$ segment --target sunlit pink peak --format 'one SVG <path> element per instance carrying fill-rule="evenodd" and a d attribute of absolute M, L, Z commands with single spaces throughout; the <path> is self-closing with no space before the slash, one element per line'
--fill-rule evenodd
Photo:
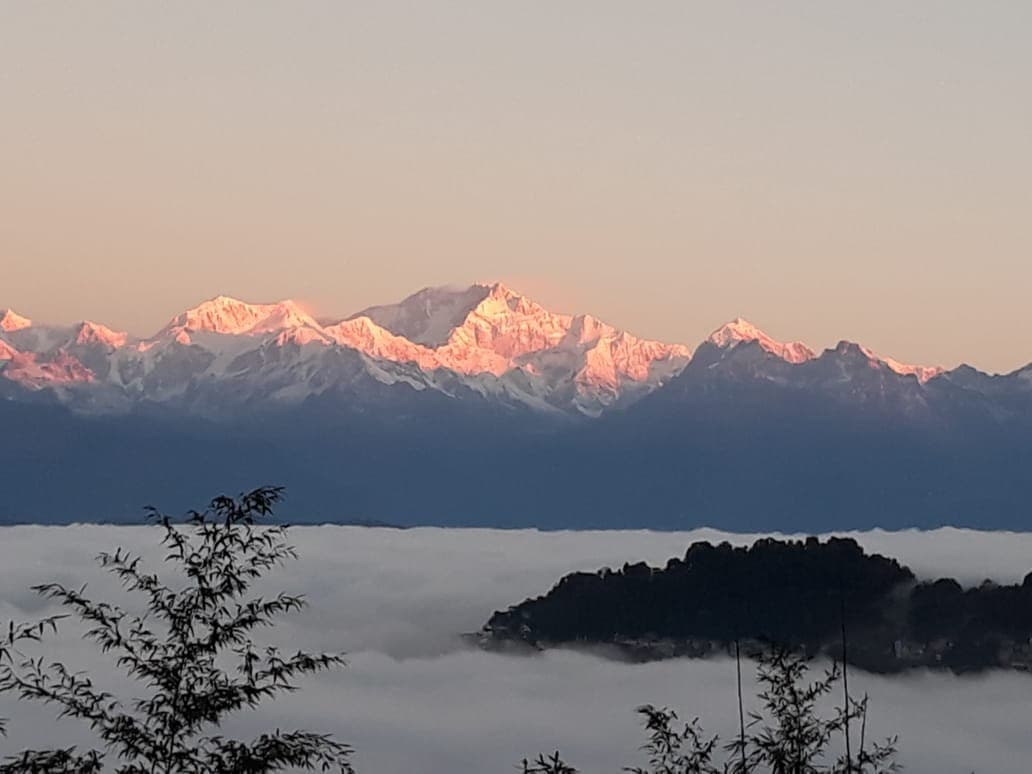
<path fill-rule="evenodd" d="M 124 346 L 129 338 L 127 333 L 115 331 L 103 325 L 89 321 L 83 321 L 75 328 L 75 344 L 100 344 L 112 348 L 118 348 Z"/>
<path fill-rule="evenodd" d="M 3 373 L 4 378 L 11 380 L 31 389 L 39 389 L 49 386 L 79 383 L 89 383 L 95 381 L 94 374 L 72 355 L 59 350 L 54 356 L 42 361 L 33 353 L 15 353 Z"/>
<path fill-rule="evenodd" d="M 889 368 L 901 375 L 914 375 L 921 383 L 925 383 L 945 373 L 946 369 L 941 366 L 929 366 L 913 365 L 901 363 L 891 358 L 886 358 L 885 361 Z"/>
<path fill-rule="evenodd" d="M 501 283 L 496 283 L 489 285 L 475 285 L 474 287 L 484 289 L 485 297 L 470 311 L 482 317 L 504 316 L 508 317 L 514 314 L 529 317 L 545 314 L 561 317 L 567 320 L 573 319 L 568 315 L 555 315 L 520 293 L 514 291 Z"/>
<path fill-rule="evenodd" d="M 266 306 L 267 313 L 249 332 L 254 333 L 260 333 L 271 332 L 285 329 L 302 327 L 320 329 L 319 325 L 313 317 L 303 309 L 294 300 L 287 300 Z"/>
<path fill-rule="evenodd" d="M 348 319 L 324 328 L 327 333 L 347 344 L 360 343 L 367 345 L 373 345 L 378 342 L 401 338 L 378 325 L 368 317 L 362 316 Z"/>
<path fill-rule="evenodd" d="M 370 356 L 395 362 L 415 362 L 422 368 L 431 369 L 440 367 L 440 363 L 433 350 L 394 334 L 377 324 L 368 317 L 362 316 L 349 319 L 326 327 L 324 332 L 340 345 L 356 349 Z"/>
<path fill-rule="evenodd" d="M 0 361 L 6 361 L 14 359 L 18 353 L 14 348 L 2 340 L 0 340 Z"/>
<path fill-rule="evenodd" d="M 11 332 L 31 327 L 32 323 L 29 319 L 21 316 L 10 309 L 6 309 L 0 316 L 0 330 L 7 332 Z"/>
<path fill-rule="evenodd" d="M 897 374 L 915 376 L 920 383 L 925 383 L 932 379 L 945 373 L 945 368 L 938 366 L 927 366 L 906 364 L 889 357 L 883 357 L 863 345 L 856 345 L 859 349 L 870 361 L 882 364 Z M 840 342 L 840 347 L 846 342 Z"/>
<path fill-rule="evenodd" d="M 573 319 L 570 315 L 552 313 L 538 304 L 500 284 L 489 286 L 476 286 L 485 289 L 486 294 L 457 327 L 452 330 L 445 348 L 465 352 L 472 348 L 487 351 L 498 357 L 512 359 L 534 351 L 553 347 L 563 341 L 570 329 Z"/>
<path fill-rule="evenodd" d="M 738 317 L 726 323 L 711 334 L 708 340 L 715 345 L 724 347 L 745 341 L 754 341 L 769 338 L 765 333 L 744 318 Z"/>
<path fill-rule="evenodd" d="M 474 287 L 482 288 L 486 290 L 486 297 L 504 302 L 514 308 L 522 302 L 531 303 L 527 297 L 504 284 L 500 282 L 494 282 L 492 283 L 477 283 Z"/>
<path fill-rule="evenodd" d="M 250 304 L 228 296 L 217 296 L 173 318 L 159 334 L 171 334 L 181 339 L 183 333 L 196 332 L 208 332 L 232 335 L 252 335 L 275 332 L 297 327 L 320 328 L 315 320 L 291 299 L 269 304 Z"/>
<path fill-rule="evenodd" d="M 797 364 L 812 359 L 816 356 L 813 350 L 801 342 L 794 342 L 786 343 L 777 341 L 745 319 L 739 317 L 727 323 L 712 333 L 708 339 L 710 343 L 723 348 L 732 347 L 743 342 L 757 342 L 764 350 L 781 358 L 788 362 Z"/>

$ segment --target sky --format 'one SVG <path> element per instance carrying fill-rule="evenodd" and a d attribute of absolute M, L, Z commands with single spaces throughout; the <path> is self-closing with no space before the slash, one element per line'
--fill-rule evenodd
<path fill-rule="evenodd" d="M 734 662 L 677 660 L 643 664 L 623 663 L 584 653 L 553 651 L 536 658 L 482 652 L 462 645 L 456 635 L 479 629 L 493 611 L 546 592 L 565 573 L 644 560 L 658 567 L 699 539 L 751 543 L 754 537 L 703 530 L 678 533 L 634 532 L 557 532 L 430 529 L 398 530 L 326 526 L 294 529 L 289 534 L 301 557 L 271 575 L 257 593 L 305 593 L 310 609 L 260 634 L 260 642 L 321 651 L 347 651 L 349 666 L 343 672 L 304 683 L 303 690 L 255 714 L 243 713 L 222 729 L 226 734 L 251 736 L 275 727 L 332 733 L 354 746 L 357 771 L 376 774 L 512 773 L 521 757 L 558 748 L 585 774 L 615 774 L 621 767 L 644 764 L 637 749 L 644 741 L 633 708 L 646 702 L 669 706 L 727 738 L 736 720 Z M 850 692 L 870 695 L 869 740 L 898 733 L 902 763 L 909 774 L 1025 774 L 1032 745 L 1027 730 L 1032 678 L 1025 674 L 999 672 L 963 677 L 918 671 L 890 678 L 852 671 Z M 117 580 L 97 569 L 92 557 L 119 546 L 143 555 L 147 570 L 164 571 L 155 528 L 90 526 L 56 527 L 0 527 L 0 626 L 58 612 L 28 589 L 29 585 L 57 581 L 73 588 L 88 582 L 87 595 L 141 612 L 138 600 L 119 591 Z M 1013 584 L 1025 576 L 1032 553 L 1032 534 L 990 533 L 945 529 L 932 532 L 854 533 L 862 546 L 900 559 L 924 579 L 949 575 L 973 586 L 986 577 Z M 89 733 L 79 725 L 54 719 L 55 708 L 27 705 L 0 696 L 0 716 L 10 718 L 9 737 L 0 740 L 0 755 L 25 747 L 89 743 Z M 110 658 L 83 643 L 73 622 L 62 621 L 60 635 L 29 655 L 57 657 L 71 669 L 86 669 L 100 688 L 133 697 L 134 686 L 111 669 Z M 745 696 L 752 694 L 752 669 L 744 665 Z"/>
<path fill-rule="evenodd" d="M 4 3 L 0 12 L 0 305 L 51 323 L 89 318 L 145 336 L 176 313 L 218 293 L 260 302 L 292 296 L 326 315 L 343 315 L 432 285 L 501 280 L 559 312 L 589 312 L 642 336 L 694 345 L 719 324 L 740 314 L 781 339 L 801 339 L 818 349 L 849 338 L 902 361 L 1009 371 L 1032 360 L 1025 309 L 1032 280 L 1032 46 L 1032 5 L 1023 0 L 872 2 L 563 2 L 188 2 L 153 4 L 99 0 L 93 3 Z"/>

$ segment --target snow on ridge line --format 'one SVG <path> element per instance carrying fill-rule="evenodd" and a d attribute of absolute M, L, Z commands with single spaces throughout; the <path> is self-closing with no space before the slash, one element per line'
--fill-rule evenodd
<path fill-rule="evenodd" d="M 172 318 L 167 325 L 152 338 L 176 337 L 193 332 L 207 332 L 228 335 L 255 335 L 278 332 L 288 328 L 305 327 L 320 330 L 321 326 L 295 302 L 289 299 L 269 304 L 252 304 L 227 296 L 217 296 Z"/>
<path fill-rule="evenodd" d="M 570 315 L 552 312 L 501 283 L 485 283 L 462 287 L 426 287 L 397 303 L 375 307 L 337 322 L 320 322 L 293 300 L 254 305 L 226 295 L 217 296 L 179 314 L 151 339 L 138 340 L 95 323 L 83 322 L 75 335 L 74 345 L 101 345 L 112 352 L 110 367 L 93 357 L 80 369 L 59 366 L 55 358 L 78 355 L 80 351 L 54 333 L 29 335 L 50 330 L 8 310 L 2 318 L 5 341 L 0 359 L 11 361 L 16 353 L 32 353 L 41 371 L 35 376 L 37 385 L 49 373 L 59 374 L 62 383 L 91 376 L 124 389 L 132 379 L 138 383 L 164 361 L 187 358 L 174 346 L 192 347 L 197 358 L 212 357 L 204 376 L 222 378 L 226 368 L 254 368 L 258 376 L 269 370 L 269 351 L 249 359 L 242 356 L 252 348 L 298 348 L 308 354 L 283 353 L 281 367 L 301 370 L 312 367 L 312 348 L 341 347 L 359 352 L 376 361 L 415 366 L 429 374 L 444 369 L 467 379 L 486 377 L 506 382 L 502 388 L 525 402 L 549 402 L 592 415 L 632 394 L 648 393 L 682 370 L 693 354 L 688 346 L 636 338 L 587 314 Z M 804 342 L 779 342 L 743 318 L 736 318 L 712 333 L 707 342 L 725 349 L 753 340 L 765 351 L 797 365 L 818 357 Z M 923 383 L 945 372 L 941 368 L 905 364 L 860 348 L 873 364 L 879 364 L 900 375 L 912 375 Z M 479 392 L 496 389 L 478 381 L 473 387 Z M 14 378 L 19 371 L 9 368 L 5 378 Z M 201 376 L 192 363 L 190 375 Z"/>
<path fill-rule="evenodd" d="M 29 327 L 33 324 L 31 320 L 20 315 L 8 308 L 0 316 L 0 331 L 11 332 L 24 329 Z"/>
<path fill-rule="evenodd" d="M 799 364 L 816 358 L 818 353 L 802 342 L 796 341 L 787 343 L 776 340 L 745 319 L 738 317 L 714 331 L 708 338 L 708 342 L 722 348 L 730 348 L 745 342 L 757 342 L 762 349 L 792 364 Z M 903 363 L 890 357 L 883 357 L 863 345 L 854 345 L 873 363 L 884 365 L 897 374 L 915 376 L 922 384 L 946 372 L 941 366 L 926 366 Z M 852 345 L 852 342 L 842 341 L 835 349 L 839 349 L 844 345 Z"/>
<path fill-rule="evenodd" d="M 370 308 L 370 315 L 357 315 L 335 323 L 319 322 L 293 300 L 254 305 L 223 294 L 176 315 L 154 336 L 138 341 L 94 323 L 83 323 L 70 341 L 39 327 L 25 341 L 34 355 L 33 386 L 44 385 L 47 374 L 54 373 L 54 383 L 99 381 L 147 398 L 147 389 L 158 389 L 160 400 L 183 392 L 194 378 L 274 378 L 278 386 L 269 394 L 302 398 L 315 370 L 323 368 L 313 348 L 340 347 L 359 352 L 375 361 L 417 366 L 426 376 L 413 385 L 420 389 L 435 382 L 438 370 L 447 370 L 470 382 L 465 385 L 482 394 L 506 394 L 525 404 L 596 415 L 629 392 L 650 391 L 688 362 L 689 348 L 638 339 L 588 315 L 555 314 L 501 283 L 460 288 L 426 288 L 393 306 Z M 83 369 L 57 368 L 57 359 L 80 355 L 74 345 L 101 345 L 111 351 L 105 364 L 92 347 Z M 371 362 L 368 371 L 377 381 L 394 380 Z M 5 377 L 29 379 L 27 370 L 8 369 Z M 315 378 L 321 388 L 339 376 L 329 375 Z M 389 325 L 397 329 L 408 327 L 409 337 L 390 330 Z M 286 350 L 273 358 L 271 347 Z"/>

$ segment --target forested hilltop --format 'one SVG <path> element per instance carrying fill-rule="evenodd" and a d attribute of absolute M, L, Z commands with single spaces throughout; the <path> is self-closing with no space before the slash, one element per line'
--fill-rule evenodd
<path fill-rule="evenodd" d="M 682 558 L 671 558 L 663 569 L 640 563 L 567 575 L 547 594 L 494 614 L 479 635 L 484 647 L 503 647 L 518 642 L 537 648 L 578 645 L 613 645 L 626 657 L 643 660 L 731 653 L 737 641 L 746 653 L 757 653 L 770 642 L 801 649 L 808 654 L 841 658 L 845 631 L 848 662 L 873 672 L 893 672 L 915 667 L 942 668 L 960 672 L 993 668 L 1029 669 L 1032 659 L 1032 573 L 1019 585 L 1003 586 L 987 581 L 976 588 L 965 589 L 953 578 L 919 582 L 912 571 L 894 559 L 866 553 L 852 538 L 808 539 L 801 541 L 761 539 L 748 548 L 697 541 Z"/>

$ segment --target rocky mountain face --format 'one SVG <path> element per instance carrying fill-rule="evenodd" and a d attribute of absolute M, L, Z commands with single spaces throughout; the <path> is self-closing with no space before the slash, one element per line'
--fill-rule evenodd
<path fill-rule="evenodd" d="M 1032 495 L 1032 365 L 1005 375 L 907 365 L 845 340 L 819 353 L 801 342 L 780 343 L 743 319 L 732 320 L 692 350 L 686 345 L 644 340 L 585 314 L 558 314 L 498 284 L 422 290 L 396 304 L 373 307 L 340 319 L 317 319 L 293 301 L 257 305 L 219 296 L 177 316 L 151 337 L 139 338 L 88 321 L 71 326 L 44 326 L 9 311 L 0 315 L 1 520 L 101 518 L 135 514 L 144 502 L 192 505 L 212 492 L 270 482 L 290 486 L 297 518 L 417 523 L 568 527 L 683 527 L 704 524 L 746 529 L 816 529 L 953 524 L 1020 527 Z"/>

